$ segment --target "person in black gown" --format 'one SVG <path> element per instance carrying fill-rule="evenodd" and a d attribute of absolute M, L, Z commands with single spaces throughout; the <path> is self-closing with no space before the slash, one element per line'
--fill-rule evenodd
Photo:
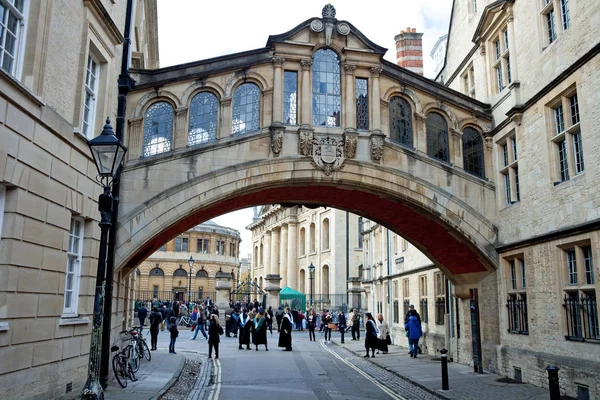
<path fill-rule="evenodd" d="M 278 346 L 284 348 L 283 351 L 292 351 L 292 336 L 291 334 L 293 327 L 288 315 L 286 313 L 282 319 L 280 332 Z"/>
<path fill-rule="evenodd" d="M 375 351 L 378 347 L 379 343 L 379 340 L 377 336 L 377 331 L 376 324 L 373 317 L 371 313 L 366 313 L 366 317 L 367 319 L 365 323 L 366 330 L 365 339 L 365 343 L 366 355 L 363 357 L 369 358 L 369 350 L 371 350 L 371 357 L 374 358 L 375 356 Z"/>

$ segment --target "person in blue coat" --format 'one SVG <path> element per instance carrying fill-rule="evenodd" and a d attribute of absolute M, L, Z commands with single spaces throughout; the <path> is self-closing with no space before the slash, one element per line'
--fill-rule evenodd
<path fill-rule="evenodd" d="M 418 342 L 422 335 L 422 327 L 417 315 L 416 311 L 412 310 L 409 316 L 408 321 L 405 325 L 405 328 L 408 333 L 409 344 L 410 354 L 411 358 L 417 358 L 418 350 Z"/>

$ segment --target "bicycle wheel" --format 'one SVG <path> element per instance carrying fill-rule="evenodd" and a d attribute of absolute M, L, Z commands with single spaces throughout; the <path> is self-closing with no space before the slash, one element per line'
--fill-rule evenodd
<path fill-rule="evenodd" d="M 137 347 L 133 346 L 131 344 L 126 347 L 128 356 L 128 363 L 133 371 L 133 372 L 137 372 L 139 370 L 140 362 L 137 350 Z"/>
<path fill-rule="evenodd" d="M 147 344 L 145 340 L 140 340 L 140 352 L 147 361 L 150 361 L 151 359 L 151 353 Z"/>
<path fill-rule="evenodd" d="M 136 378 L 133 370 L 130 364 L 128 366 L 128 374 L 131 381 L 133 382 L 137 381 L 137 378 Z M 139 359 L 138 362 L 139 364 Z"/>
<path fill-rule="evenodd" d="M 123 364 L 121 363 L 121 359 L 119 355 L 117 353 L 117 355 L 113 357 L 112 362 L 113 371 L 116 379 L 122 388 L 126 388 L 127 386 L 127 375 L 128 375 L 123 368 Z"/>

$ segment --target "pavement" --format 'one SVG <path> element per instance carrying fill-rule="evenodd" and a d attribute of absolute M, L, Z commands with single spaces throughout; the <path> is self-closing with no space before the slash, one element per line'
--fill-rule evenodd
<path fill-rule="evenodd" d="M 550 398 L 548 391 L 530 384 L 522 383 L 502 383 L 499 379 L 506 378 L 500 375 L 489 373 L 478 374 L 473 372 L 473 367 L 452 362 L 448 363 L 449 390 L 445 391 L 441 390 L 441 364 L 440 359 L 429 355 L 422 354 L 416 358 L 411 358 L 406 347 L 395 345 L 390 345 L 388 354 L 376 354 L 376 358 L 363 358 L 401 377 L 439 397 L 447 399 L 474 400 L 499 400 L 514 399 L 545 400 Z M 363 357 L 365 353 L 363 332 L 361 332 L 361 340 L 353 341 L 351 335 L 345 334 L 345 344 L 340 344 L 338 332 L 333 332 L 331 342 Z"/>

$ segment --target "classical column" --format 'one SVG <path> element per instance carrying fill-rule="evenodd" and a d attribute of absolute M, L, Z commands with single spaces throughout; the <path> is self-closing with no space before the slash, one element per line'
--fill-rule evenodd
<path fill-rule="evenodd" d="M 280 242 L 279 244 L 280 236 L 280 229 L 281 228 L 277 227 L 272 229 L 271 234 L 271 246 L 270 265 L 269 274 L 276 275 L 280 275 L 279 268 L 279 252 Z"/>
<path fill-rule="evenodd" d="M 344 72 L 346 76 L 346 88 L 345 92 L 346 96 L 345 101 L 345 108 L 344 112 L 345 118 L 345 127 L 348 129 L 356 128 L 356 118 L 355 113 L 356 109 L 355 102 L 355 90 L 352 90 L 354 86 L 353 85 L 354 72 L 356 68 L 356 65 L 345 63 L 344 66 Z"/>
<path fill-rule="evenodd" d="M 514 21 L 513 8 L 512 4 L 508 4 L 507 11 L 507 21 L 508 37 L 508 41 L 511 69 L 511 78 L 513 82 L 518 81 L 518 73 L 517 58 L 515 41 L 514 26 Z"/>
<path fill-rule="evenodd" d="M 231 289 L 232 285 L 231 278 L 231 274 L 220 271 L 218 271 L 215 276 L 215 281 L 216 297 L 215 301 L 217 306 L 222 310 L 228 309 L 231 295 Z M 225 324 L 225 315 L 224 311 L 222 311 L 219 318 L 220 322 L 224 327 Z"/>
<path fill-rule="evenodd" d="M 415 112 L 415 125 L 413 129 L 413 145 L 416 150 L 425 153 L 427 152 L 426 137 L 426 117 L 422 114 Z"/>
<path fill-rule="evenodd" d="M 175 129 L 174 136 L 172 144 L 172 150 L 186 147 L 188 138 L 187 131 L 187 115 L 188 107 L 180 107 L 175 110 Z"/>
<path fill-rule="evenodd" d="M 273 98 L 273 122 L 283 122 L 283 96 L 282 73 L 282 65 L 285 60 L 283 57 L 275 56 L 271 58 L 274 68 Z"/>
<path fill-rule="evenodd" d="M 381 122 L 381 117 L 380 102 L 381 104 L 380 93 L 379 78 L 380 74 L 383 70 L 381 66 L 371 67 L 372 83 L 372 101 L 371 106 L 373 118 L 372 129 L 373 131 L 380 130 Z"/>
<path fill-rule="evenodd" d="M 494 176 L 493 157 L 493 137 L 489 136 L 485 136 L 484 154 L 485 172 L 485 176 L 489 179 Z"/>
<path fill-rule="evenodd" d="M 451 156 L 449 161 L 455 165 L 455 166 L 460 168 L 464 168 L 463 156 L 462 149 L 462 132 L 453 128 L 450 128 L 450 146 Z"/>
<path fill-rule="evenodd" d="M 143 140 L 143 124 L 142 126 L 143 117 L 133 118 L 129 120 L 128 141 L 127 140 L 128 151 L 126 154 L 127 160 L 135 160 L 140 158 L 142 154 Z"/>
<path fill-rule="evenodd" d="M 287 286 L 288 286 L 295 290 L 298 290 L 297 284 L 298 274 L 297 232 L 297 224 L 294 222 L 290 222 L 288 225 L 288 230 L 287 263 L 288 272 L 287 275 Z"/>
<path fill-rule="evenodd" d="M 305 59 L 301 60 L 302 76 L 301 109 L 301 124 L 312 125 L 311 116 L 312 116 L 311 109 L 311 90 L 310 71 L 313 63 L 312 59 Z"/>
<path fill-rule="evenodd" d="M 287 260 L 288 252 L 288 225 L 284 224 L 281 228 L 280 247 L 280 253 L 279 257 L 280 263 L 280 274 L 282 279 L 281 283 L 282 287 L 288 286 L 288 258 Z"/>
<path fill-rule="evenodd" d="M 232 133 L 232 99 L 233 98 L 230 97 L 221 99 L 221 117 L 219 123 L 221 127 L 218 131 L 217 136 L 218 134 L 218 139 L 230 136 Z"/>
<path fill-rule="evenodd" d="M 271 231 L 266 231 L 264 237 L 264 253 L 263 251 L 264 258 L 264 270 L 263 270 L 265 275 L 271 274 L 271 239 Z"/>

